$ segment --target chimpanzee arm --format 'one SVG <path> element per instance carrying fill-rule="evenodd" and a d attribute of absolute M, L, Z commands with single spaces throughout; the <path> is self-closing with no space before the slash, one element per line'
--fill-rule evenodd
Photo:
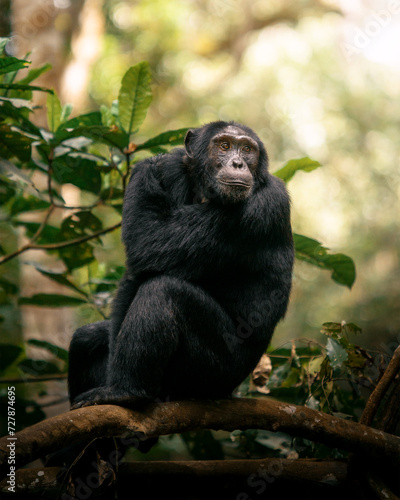
<path fill-rule="evenodd" d="M 163 186 L 157 157 L 138 165 L 133 173 L 125 195 L 123 217 L 122 236 L 126 249 L 128 270 L 134 275 L 141 273 L 167 273 L 184 278 L 194 278 L 200 274 L 205 266 L 217 265 L 225 258 L 227 251 L 223 234 L 227 234 L 227 226 L 232 225 L 228 222 L 232 217 L 223 206 L 214 205 L 210 203 L 196 204 L 178 204 L 172 197 L 168 186 Z"/>

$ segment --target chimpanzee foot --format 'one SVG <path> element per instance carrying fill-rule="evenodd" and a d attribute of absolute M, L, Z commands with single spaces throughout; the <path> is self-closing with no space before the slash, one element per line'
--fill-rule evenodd
<path fill-rule="evenodd" d="M 107 405 L 107 404 L 139 409 L 152 401 L 148 398 L 140 397 L 126 393 L 120 394 L 112 387 L 100 387 L 85 392 L 76 397 L 72 403 L 71 410 L 96 405 Z"/>

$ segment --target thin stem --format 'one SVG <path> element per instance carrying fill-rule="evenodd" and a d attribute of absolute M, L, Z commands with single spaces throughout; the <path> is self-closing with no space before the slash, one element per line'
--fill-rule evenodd
<path fill-rule="evenodd" d="M 57 374 L 53 375 L 47 375 L 39 376 L 32 378 L 12 378 L 0 379 L 0 384 L 8 384 L 29 383 L 42 382 L 46 381 L 63 380 L 67 378 L 67 374 Z"/>
<path fill-rule="evenodd" d="M 120 227 L 121 226 L 121 222 L 110 227 L 89 235 L 79 238 L 63 242 L 48 244 L 39 245 L 30 243 L 27 244 L 11 254 L 5 256 L 0 259 L 0 265 L 5 263 L 19 255 L 24 252 L 30 250 L 55 250 L 64 248 L 80 244 L 112 231 Z"/>

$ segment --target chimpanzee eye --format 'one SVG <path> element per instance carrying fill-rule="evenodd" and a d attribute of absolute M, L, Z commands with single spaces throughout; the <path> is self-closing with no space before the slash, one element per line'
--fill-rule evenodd
<path fill-rule="evenodd" d="M 246 145 L 244 147 L 243 145 L 242 151 L 243 151 L 247 153 L 251 151 L 251 150 L 250 146 Z"/>
<path fill-rule="evenodd" d="M 229 143 L 225 142 L 223 142 L 220 144 L 220 148 L 223 150 L 228 150 L 230 147 Z"/>

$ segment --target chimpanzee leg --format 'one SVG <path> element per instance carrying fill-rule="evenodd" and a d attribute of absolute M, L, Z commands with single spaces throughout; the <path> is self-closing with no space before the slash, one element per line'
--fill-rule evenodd
<path fill-rule="evenodd" d="M 80 394 L 94 388 L 104 385 L 106 381 L 106 372 L 109 348 L 109 335 L 110 321 L 100 321 L 82 327 L 76 330 L 71 341 L 69 352 L 69 365 L 68 380 L 70 399 L 71 402 Z"/>
<path fill-rule="evenodd" d="M 140 286 L 116 338 L 113 343 L 113 350 L 110 354 L 106 386 L 83 394 L 75 402 L 75 407 L 99 403 L 129 404 L 129 399 L 145 400 L 161 398 L 200 397 L 207 394 L 213 396 L 212 385 L 217 381 L 221 389 L 221 379 L 227 378 L 226 390 L 220 389 L 226 396 L 234 387 L 228 373 L 234 373 L 235 356 L 230 351 L 224 334 L 234 332 L 234 325 L 232 321 L 214 299 L 200 288 L 182 280 L 165 276 L 161 276 L 147 281 Z"/>

